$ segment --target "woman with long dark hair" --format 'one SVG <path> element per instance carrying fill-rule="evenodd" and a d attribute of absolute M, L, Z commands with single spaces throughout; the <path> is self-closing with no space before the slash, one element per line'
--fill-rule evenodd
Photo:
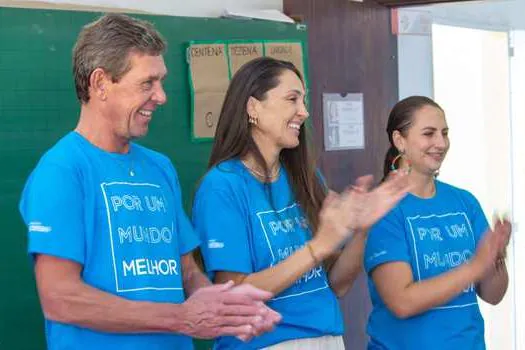
<path fill-rule="evenodd" d="M 359 179 L 353 189 L 340 194 L 327 191 L 308 149 L 305 124 L 308 114 L 305 104 L 305 87 L 300 73 L 291 63 L 268 58 L 259 58 L 245 64 L 234 76 L 230 84 L 223 104 L 207 173 L 201 183 L 194 200 L 193 221 L 202 238 L 202 251 L 206 269 L 216 283 L 232 280 L 236 283 L 248 283 L 276 294 L 269 303 L 270 307 L 282 314 L 282 320 L 275 330 L 245 343 L 230 337 L 219 338 L 214 347 L 218 349 L 256 349 L 268 347 L 278 349 L 343 349 L 343 323 L 336 295 L 344 295 L 360 271 L 366 228 L 387 212 L 408 190 L 404 176 L 394 177 L 373 191 L 367 192 L 371 179 L 367 177 Z"/>
<path fill-rule="evenodd" d="M 476 198 L 469 192 L 437 180 L 436 176 L 449 148 L 448 128 L 443 109 L 435 102 L 427 97 L 411 96 L 397 103 L 390 113 L 387 130 L 390 146 L 384 164 L 384 174 L 401 169 L 410 169 L 408 177 L 412 190 L 391 211 L 370 229 L 365 251 L 364 264 L 369 277 L 369 288 L 373 306 L 368 325 L 368 332 L 370 336 L 368 350 L 420 350 L 465 349 L 480 350 L 485 349 L 484 336 L 484 325 L 477 301 L 477 295 L 490 304 L 499 304 L 505 293 L 509 282 L 504 259 L 511 231 L 510 222 L 505 218 L 496 218 L 491 229 Z"/>

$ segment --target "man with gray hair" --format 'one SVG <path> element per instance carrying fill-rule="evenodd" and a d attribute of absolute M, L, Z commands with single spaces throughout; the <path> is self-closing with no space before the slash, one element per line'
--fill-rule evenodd
<path fill-rule="evenodd" d="M 20 210 L 29 232 L 28 251 L 33 256 L 37 286 L 46 322 L 46 336 L 49 349 L 149 349 L 192 349 L 191 337 L 212 338 L 221 335 L 233 335 L 245 340 L 271 329 L 280 319 L 279 315 L 263 304 L 272 295 L 248 285 L 233 286 L 232 282 L 213 286 L 199 269 L 191 254 L 199 242 L 183 210 L 177 174 L 169 158 L 131 141 L 146 134 L 155 109 L 167 101 L 162 84 L 167 72 L 162 55 L 165 50 L 165 42 L 150 23 L 122 15 L 111 14 L 85 26 L 79 36 L 73 52 L 73 68 L 77 95 L 81 103 L 80 117 L 76 129 L 65 136 L 42 157 L 26 183 L 20 204 Z"/>

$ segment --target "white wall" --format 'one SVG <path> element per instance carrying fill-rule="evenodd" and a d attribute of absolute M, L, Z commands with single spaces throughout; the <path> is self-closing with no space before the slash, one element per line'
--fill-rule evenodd
<path fill-rule="evenodd" d="M 432 45 L 432 41 L 430 36 L 420 35 L 400 35 L 398 38 L 398 73 L 399 95 L 399 99 L 414 95 L 421 95 L 429 97 L 433 97 L 433 84 Z"/>
<path fill-rule="evenodd" d="M 118 10 L 142 13 L 146 12 L 150 13 L 181 16 L 210 17 L 216 17 L 221 15 L 223 8 L 248 9 L 277 9 L 282 11 L 283 4 L 283 0 L 46 0 L 0 0 L 0 6 L 5 6 L 39 8 L 50 8 L 88 10 Z"/>
<path fill-rule="evenodd" d="M 523 291 L 525 288 L 525 275 L 522 267 L 525 266 L 525 256 L 522 252 L 525 245 L 525 238 L 524 234 L 525 224 L 525 198 L 523 194 L 525 190 L 525 86 L 525 30 L 520 30 L 512 32 L 511 41 L 515 48 L 514 55 L 511 60 L 511 92 L 512 114 L 511 126 L 513 154 L 513 183 L 515 195 L 513 197 L 514 219 L 515 225 L 513 231 L 514 239 L 515 273 L 512 277 L 515 281 L 514 285 L 515 289 L 516 301 L 515 307 L 516 325 L 517 329 L 516 336 L 516 346 L 515 350 L 521 350 L 525 349 L 525 312 L 525 297 L 523 297 Z"/>
<path fill-rule="evenodd" d="M 522 17 L 525 12 L 525 1 L 521 0 L 484 0 L 482 1 L 477 1 L 436 5 L 426 6 L 425 9 L 431 11 L 434 17 L 437 18 L 474 23 L 477 23 L 484 28 L 488 26 L 495 27 L 509 27 L 515 29 L 525 29 L 525 19 Z"/>
<path fill-rule="evenodd" d="M 490 0 L 461 3 L 455 3 L 426 6 L 411 7 L 407 10 L 425 12 L 429 13 L 435 23 L 454 25 L 461 25 L 472 28 L 500 30 L 525 29 L 525 0 Z M 399 35 L 398 40 L 399 97 L 403 98 L 415 94 L 433 97 L 432 50 L 431 35 Z"/>
<path fill-rule="evenodd" d="M 508 33 L 449 26 L 435 25 L 433 29 L 434 71 L 434 90 L 436 99 L 446 111 L 448 124 L 450 128 L 451 147 L 440 173 L 441 179 L 466 189 L 474 193 L 480 202 L 487 217 L 490 221 L 492 213 L 512 210 L 512 194 L 510 118 L 510 95 L 508 41 Z M 487 348 L 491 350 L 513 350 L 514 328 L 514 278 L 510 278 L 509 290 L 497 307 L 480 302 L 480 307 L 485 320 L 485 337 L 487 341 Z M 512 275 L 515 261 L 511 245 L 507 261 L 508 272 Z"/>

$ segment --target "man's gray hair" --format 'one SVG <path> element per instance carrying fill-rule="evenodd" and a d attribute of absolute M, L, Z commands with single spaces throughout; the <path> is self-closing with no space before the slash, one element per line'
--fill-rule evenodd
<path fill-rule="evenodd" d="M 157 56 L 165 52 L 167 44 L 160 34 L 151 23 L 121 14 L 107 14 L 95 21 L 84 26 L 73 49 L 73 71 L 77 96 L 81 103 L 87 103 L 90 98 L 89 93 L 90 75 L 96 68 L 101 68 L 111 77 L 113 82 L 118 82 L 131 68 L 129 53 L 136 53 Z"/>

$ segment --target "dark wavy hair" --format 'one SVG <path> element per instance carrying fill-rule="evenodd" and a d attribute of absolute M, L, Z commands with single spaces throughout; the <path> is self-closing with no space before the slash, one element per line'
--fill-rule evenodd
<path fill-rule="evenodd" d="M 233 77 L 228 88 L 219 118 L 213 146 L 208 166 L 210 168 L 226 160 L 241 157 L 251 153 L 261 168 L 269 175 L 269 169 L 258 147 L 253 138 L 248 120 L 247 104 L 250 96 L 262 101 L 266 99 L 268 91 L 278 86 L 282 74 L 286 71 L 293 71 L 304 84 L 303 76 L 292 63 L 267 57 L 261 57 L 244 64 Z M 314 234 L 318 226 L 318 218 L 322 203 L 326 195 L 325 190 L 318 177 L 316 164 L 307 140 L 311 137 L 307 133 L 308 129 L 304 125 L 299 135 L 299 145 L 292 149 L 283 149 L 280 154 L 280 160 L 287 172 L 295 198 L 305 212 Z"/>
<path fill-rule="evenodd" d="M 391 164 L 394 158 L 398 156 L 400 152 L 395 146 L 393 140 L 393 132 L 398 130 L 404 137 L 412 124 L 414 113 L 426 106 L 431 106 L 439 109 L 444 112 L 442 108 L 436 102 L 429 98 L 424 96 L 410 96 L 398 102 L 392 109 L 389 116 L 386 130 L 390 144 L 390 146 L 386 154 L 384 162 L 383 175 L 384 175 L 383 180 L 386 178 L 390 171 Z"/>

